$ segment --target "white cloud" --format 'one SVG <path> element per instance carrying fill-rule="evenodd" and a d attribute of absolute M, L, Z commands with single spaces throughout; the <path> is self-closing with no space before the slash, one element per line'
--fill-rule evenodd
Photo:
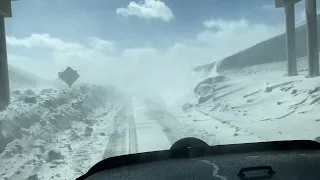
<path fill-rule="evenodd" d="M 47 34 L 33 34 L 28 37 L 20 39 L 19 39 L 15 37 L 7 37 L 7 42 L 9 45 L 18 46 L 22 46 L 30 48 L 37 47 L 42 47 L 51 49 L 56 50 L 66 51 L 73 50 L 83 50 L 84 48 L 81 44 L 75 43 L 67 43 L 57 38 L 54 38 Z"/>
<path fill-rule="evenodd" d="M 88 37 L 89 44 L 91 47 L 98 51 L 114 51 L 115 49 L 114 43 L 113 42 L 100 39 L 97 37 L 90 37 L 89 39 Z"/>
<path fill-rule="evenodd" d="M 173 19 L 173 14 L 171 9 L 163 2 L 159 0 L 143 0 L 143 2 L 137 3 L 133 1 L 131 1 L 127 7 L 123 8 L 117 8 L 116 13 L 118 14 L 126 17 L 131 16 L 136 16 L 140 18 L 149 19 L 160 19 L 167 22 Z"/>
<path fill-rule="evenodd" d="M 240 29 L 242 29 L 248 27 L 249 23 L 246 19 L 234 20 L 227 21 L 222 19 L 210 19 L 212 20 L 207 20 L 203 23 L 204 25 L 207 29 L 211 29 L 215 28 L 220 31 L 220 30 L 225 31 L 225 30 L 232 31 L 236 31 Z"/>
<path fill-rule="evenodd" d="M 276 35 L 284 32 L 284 25 L 270 26 L 263 24 L 252 23 L 245 19 L 233 20 L 228 21 L 220 19 L 212 19 L 204 22 L 204 26 L 207 28 L 203 32 L 199 33 L 197 37 L 198 41 L 203 43 L 212 48 L 215 53 L 215 58 L 219 59 L 246 48 L 254 45 L 260 42 Z"/>

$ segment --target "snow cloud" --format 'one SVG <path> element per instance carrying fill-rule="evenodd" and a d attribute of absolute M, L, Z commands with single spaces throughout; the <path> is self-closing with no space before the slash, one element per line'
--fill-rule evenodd
<path fill-rule="evenodd" d="M 137 3 L 133 1 L 131 1 L 127 7 L 123 8 L 117 8 L 116 13 L 125 17 L 134 16 L 141 18 L 148 19 L 160 19 L 164 21 L 168 22 L 174 18 L 173 14 L 171 9 L 163 2 L 159 0 L 143 0 L 143 2 Z"/>

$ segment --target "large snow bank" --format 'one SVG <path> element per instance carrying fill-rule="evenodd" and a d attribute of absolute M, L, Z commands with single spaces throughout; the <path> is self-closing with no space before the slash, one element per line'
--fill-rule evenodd
<path fill-rule="evenodd" d="M 69 89 L 29 89 L 24 91 L 16 90 L 12 92 L 12 101 L 5 111 L 0 112 L 0 163 L 2 167 L 0 171 L 1 179 L 25 179 L 30 176 L 31 180 L 41 174 L 43 177 L 47 172 L 39 172 L 43 169 L 51 169 L 55 172 L 62 172 L 57 170 L 58 165 L 66 163 L 64 159 L 65 153 L 61 153 L 62 150 L 72 151 L 75 146 L 79 145 L 79 139 L 84 136 L 86 137 L 92 134 L 92 123 L 91 113 L 96 112 L 98 108 L 103 108 L 104 114 L 111 110 L 116 100 L 116 91 L 111 86 L 110 88 L 97 86 L 80 86 L 82 87 Z M 70 170 L 70 167 L 62 167 L 64 172 Z M 73 173 L 69 176 L 74 178 Z M 78 152 L 79 156 L 82 154 Z"/>

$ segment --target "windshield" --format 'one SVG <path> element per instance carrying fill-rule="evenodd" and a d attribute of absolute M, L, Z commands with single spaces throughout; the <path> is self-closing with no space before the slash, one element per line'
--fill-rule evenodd
<path fill-rule="evenodd" d="M 1 56 L 0 105 L 0 179 L 14 180 L 29 179 L 73 179 L 83 174 L 96 163 L 105 158 L 134 153 L 169 149 L 174 142 L 185 137 L 195 137 L 203 140 L 211 145 L 230 144 L 282 140 L 320 140 L 320 118 L 319 113 L 320 93 L 319 64 L 317 28 L 316 0 L 299 1 L 295 4 L 286 4 L 279 0 L 237 0 L 229 1 L 197 0 L 89 0 L 22 0 L 18 1 L 0 0 L 0 52 Z"/>

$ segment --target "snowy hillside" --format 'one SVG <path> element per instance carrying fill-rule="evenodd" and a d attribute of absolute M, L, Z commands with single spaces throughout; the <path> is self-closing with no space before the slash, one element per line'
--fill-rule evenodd
<path fill-rule="evenodd" d="M 13 66 L 9 66 L 9 75 L 10 85 L 10 89 L 25 88 L 36 88 L 43 87 L 41 88 L 48 87 L 57 87 L 60 85 L 61 87 L 61 83 L 56 82 L 52 82 L 41 78 L 27 71 L 17 68 Z"/>
<path fill-rule="evenodd" d="M 286 35 L 284 32 L 283 34 L 276 36 L 265 41 L 259 43 L 253 46 L 235 54 L 229 56 L 222 60 L 219 66 L 218 71 L 222 71 L 234 68 L 241 68 L 253 65 L 261 64 L 265 63 L 274 62 L 284 61 L 286 58 Z M 304 24 L 296 28 L 296 52 L 297 58 L 302 58 L 307 56 L 307 46 L 306 25 L 304 21 Z M 318 29 L 320 29 L 320 15 L 318 15 Z M 318 36 L 318 42 L 320 42 L 320 36 Z"/>
<path fill-rule="evenodd" d="M 215 77 L 209 77 L 198 84 L 190 96 L 191 100 L 180 103 L 180 107 L 175 114 L 182 114 L 178 119 L 181 123 L 186 124 L 190 132 L 212 144 L 223 144 L 262 141 L 266 141 L 290 139 L 307 139 L 311 140 L 320 139 L 320 115 L 317 113 L 320 109 L 320 77 L 312 78 L 306 78 L 307 72 L 307 59 L 299 59 L 299 76 L 295 77 L 286 77 L 285 62 L 272 63 L 261 65 L 250 66 L 242 69 L 237 69 L 226 71 Z"/>

